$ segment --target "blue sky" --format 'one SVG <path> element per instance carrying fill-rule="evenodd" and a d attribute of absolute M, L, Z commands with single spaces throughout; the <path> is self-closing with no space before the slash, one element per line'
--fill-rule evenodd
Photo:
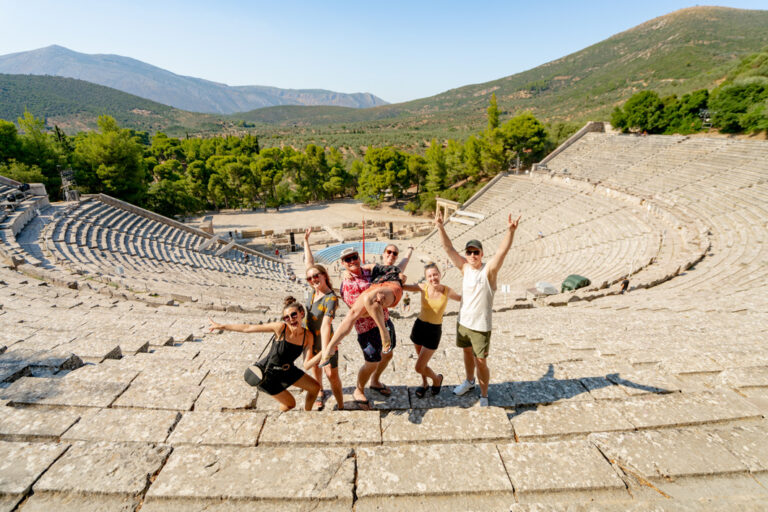
<path fill-rule="evenodd" d="M 696 3 L 692 2 L 645 0 L 640 2 L 594 1 L 421 1 L 290 1 L 180 1 L 0 0 L 0 55 L 58 44 L 83 53 L 111 53 L 132 57 L 177 73 L 235 85 L 269 85 L 287 88 L 321 88 L 344 92 L 371 92 L 392 103 L 429 96 L 459 86 L 486 81 L 523 71 L 590 45 L 650 19 Z M 768 0 L 721 1 L 719 5 L 749 9 L 768 9 Z"/>

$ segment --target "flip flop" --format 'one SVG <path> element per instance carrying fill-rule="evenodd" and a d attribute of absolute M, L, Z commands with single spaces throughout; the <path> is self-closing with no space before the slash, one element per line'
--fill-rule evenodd
<path fill-rule="evenodd" d="M 440 384 L 438 385 L 432 385 L 431 388 L 432 395 L 435 396 L 439 394 L 441 390 L 444 378 L 442 374 L 437 374 L 440 378 Z"/>
<path fill-rule="evenodd" d="M 421 386 L 416 388 L 415 393 L 414 393 L 416 397 L 421 399 L 425 396 L 427 389 L 427 387 Z"/>
<path fill-rule="evenodd" d="M 322 399 L 319 398 L 315 400 L 314 405 L 316 406 L 315 410 L 320 411 L 324 410 L 325 404 Z"/>
<path fill-rule="evenodd" d="M 369 400 L 356 400 L 356 399 L 352 401 L 357 407 L 363 410 L 371 410 L 371 405 Z"/>
<path fill-rule="evenodd" d="M 391 390 L 385 385 L 383 386 L 369 386 L 370 389 L 377 392 L 386 397 L 392 396 L 391 395 Z"/>

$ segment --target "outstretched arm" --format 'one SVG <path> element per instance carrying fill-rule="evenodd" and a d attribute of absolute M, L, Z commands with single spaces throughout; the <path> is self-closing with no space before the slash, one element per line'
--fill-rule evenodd
<path fill-rule="evenodd" d="M 312 227 L 308 227 L 305 232 L 304 239 L 305 268 L 309 268 L 315 264 L 314 258 L 311 250 L 310 245 L 309 239 L 312 231 Z"/>
<path fill-rule="evenodd" d="M 508 221 L 508 229 L 499 246 L 496 252 L 489 262 L 487 268 L 488 278 L 491 285 L 495 290 L 496 279 L 497 275 L 512 244 L 515 232 L 518 226 L 521 216 L 519 216 L 516 220 L 512 221 L 512 214 L 509 214 Z"/>
<path fill-rule="evenodd" d="M 409 246 L 408 248 L 408 252 L 401 260 L 398 265 L 398 266 L 402 272 L 404 272 L 409 262 L 414 250 L 413 246 Z"/>
<path fill-rule="evenodd" d="M 458 293 L 451 288 L 446 286 L 445 289 L 446 295 L 447 293 L 448 298 L 457 301 L 461 301 L 462 297 L 462 295 Z"/>
<path fill-rule="evenodd" d="M 281 322 L 277 322 L 258 325 L 254 324 L 222 324 L 215 322 L 209 317 L 210 324 L 210 332 L 217 330 L 231 331 L 245 333 L 257 333 L 272 332 L 277 334 L 284 324 Z"/>
<path fill-rule="evenodd" d="M 467 263 L 466 259 L 459 254 L 454 248 L 451 241 L 446 232 L 445 229 L 441 212 L 438 212 L 435 218 L 435 224 L 438 230 L 444 248 L 447 254 L 453 263 L 458 269 L 463 271 L 464 264 Z"/>

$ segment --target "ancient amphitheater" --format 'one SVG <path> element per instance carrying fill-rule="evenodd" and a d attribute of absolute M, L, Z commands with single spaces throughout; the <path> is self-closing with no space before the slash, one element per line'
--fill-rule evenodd
<path fill-rule="evenodd" d="M 400 343 L 383 380 L 394 389 L 390 399 L 371 393 L 374 411 L 333 411 L 332 398 L 324 411 L 278 413 L 275 402 L 242 382 L 242 371 L 267 340 L 260 335 L 206 334 L 206 317 L 253 322 L 273 317 L 281 296 L 303 291 L 287 278 L 284 263 L 105 196 L 88 197 L 75 203 L 52 204 L 36 190 L 0 220 L 0 249 L 6 262 L 0 275 L 0 510 L 252 511 L 261 510 L 768 510 L 768 293 L 768 143 L 726 139 L 606 134 L 590 124 L 526 175 L 500 175 L 466 204 L 446 227 L 457 243 L 480 237 L 492 253 L 510 212 L 524 218 L 502 273 L 491 355 L 490 408 L 478 408 L 476 395 L 457 397 L 446 390 L 436 397 L 417 399 L 414 352 L 407 338 L 413 318 L 396 320 Z M 452 386 L 464 379 L 460 352 L 454 345 L 452 315 L 432 365 Z M 528 290 L 539 280 L 558 284 L 571 272 L 591 277 L 592 287 L 536 299 Z M 353 340 L 341 346 L 341 381 L 350 387 L 362 358 Z M 438 238 L 431 234 L 416 248 L 421 259 L 445 260 Z M 630 273 L 630 293 L 618 294 L 620 280 Z M 0 196 L 18 185 L 3 179 Z M 453 268 L 445 278 L 455 283 L 459 274 Z"/>

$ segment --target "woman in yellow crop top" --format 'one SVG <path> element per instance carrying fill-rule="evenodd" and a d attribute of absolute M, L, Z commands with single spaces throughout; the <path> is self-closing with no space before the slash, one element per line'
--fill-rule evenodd
<path fill-rule="evenodd" d="M 425 276 L 426 282 L 418 285 L 404 285 L 403 290 L 421 293 L 421 311 L 413 326 L 410 337 L 413 342 L 418 355 L 415 369 L 422 377 L 422 386 L 416 389 L 415 393 L 418 398 L 423 398 L 429 388 L 433 396 L 439 394 L 441 389 L 443 378 L 442 374 L 436 374 L 428 365 L 429 361 L 438 347 L 441 337 L 443 316 L 449 298 L 460 302 L 461 296 L 449 287 L 440 284 L 441 274 L 436 264 L 432 263 L 425 266 Z M 428 386 L 428 379 L 432 380 L 432 387 Z"/>

